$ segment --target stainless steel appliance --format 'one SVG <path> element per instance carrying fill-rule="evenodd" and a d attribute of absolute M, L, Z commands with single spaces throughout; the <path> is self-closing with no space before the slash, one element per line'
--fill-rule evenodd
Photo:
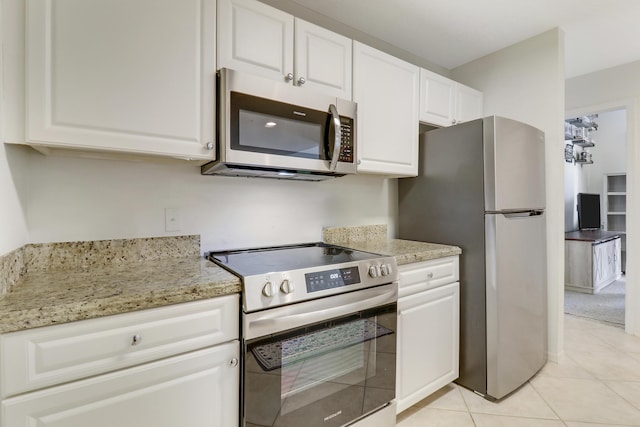
<path fill-rule="evenodd" d="M 500 399 L 522 385 L 545 364 L 547 357 L 547 309 L 544 138 L 543 132 L 526 124 L 499 117 L 489 117 L 450 127 L 434 130 L 421 135 L 419 177 L 399 181 L 399 237 L 406 239 L 443 243 L 460 246 L 462 250 L 460 261 L 461 309 L 460 375 L 458 383 L 491 399 Z"/>
<path fill-rule="evenodd" d="M 396 323 L 397 319 L 397 265 L 393 258 L 320 243 L 313 244 L 209 253 L 209 259 L 239 276 L 243 281 L 242 340 L 243 356 L 241 410 L 241 425 L 245 427 L 263 426 L 296 427 L 342 426 L 375 427 L 395 426 Z"/>
<path fill-rule="evenodd" d="M 223 69 L 219 72 L 218 111 L 218 159 L 201 167 L 202 174 L 256 177 L 318 181 L 356 172 L 356 147 L 355 140 L 356 118 L 356 103 L 309 90 L 228 69 Z"/>

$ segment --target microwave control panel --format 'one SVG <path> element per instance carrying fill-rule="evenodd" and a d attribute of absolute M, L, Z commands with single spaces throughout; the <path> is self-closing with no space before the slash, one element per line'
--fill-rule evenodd
<path fill-rule="evenodd" d="M 346 117 L 340 117 L 341 127 L 341 148 L 338 159 L 340 162 L 353 163 L 354 161 L 354 152 L 353 123 L 353 119 Z"/>

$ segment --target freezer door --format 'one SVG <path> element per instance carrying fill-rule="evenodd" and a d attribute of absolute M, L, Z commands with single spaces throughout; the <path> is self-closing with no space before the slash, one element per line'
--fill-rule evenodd
<path fill-rule="evenodd" d="M 545 198 L 545 144 L 543 132 L 529 125 L 514 120 L 493 116 L 484 119 L 483 134 L 484 143 L 485 187 L 485 211 L 495 211 L 509 209 L 536 208 L 542 208 L 546 207 Z"/>
<path fill-rule="evenodd" d="M 487 330 L 487 395 L 499 399 L 513 391 L 530 379 L 547 361 L 547 293 L 545 240 L 545 212 L 532 216 L 527 216 L 521 213 L 505 214 L 491 214 L 485 216 L 486 248 L 486 308 Z"/>

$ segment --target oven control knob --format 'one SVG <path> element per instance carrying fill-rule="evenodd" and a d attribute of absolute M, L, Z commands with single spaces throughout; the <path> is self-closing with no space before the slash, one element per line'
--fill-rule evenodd
<path fill-rule="evenodd" d="M 369 276 L 373 278 L 376 278 L 380 276 L 380 267 L 377 265 L 373 265 L 369 267 Z"/>
<path fill-rule="evenodd" d="M 380 272 L 382 276 L 386 276 L 390 274 L 390 269 L 388 264 L 381 264 L 380 267 Z"/>
<path fill-rule="evenodd" d="M 281 284 L 280 287 L 281 292 L 285 294 L 289 294 L 293 292 L 294 290 L 294 284 L 287 279 L 284 279 Z"/>
<path fill-rule="evenodd" d="M 266 282 L 262 290 L 262 294 L 267 297 L 272 297 L 274 292 L 273 286 L 271 282 L 269 281 L 267 282 Z"/>

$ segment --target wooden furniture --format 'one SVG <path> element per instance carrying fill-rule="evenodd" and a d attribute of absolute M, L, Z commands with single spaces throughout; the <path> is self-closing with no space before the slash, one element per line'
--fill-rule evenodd
<path fill-rule="evenodd" d="M 613 231 L 619 234 L 621 238 L 621 266 L 623 273 L 626 269 L 626 195 L 627 187 L 626 178 L 626 173 L 615 173 L 610 174 L 605 174 L 604 179 L 603 205 L 604 215 L 604 230 Z"/>
<path fill-rule="evenodd" d="M 592 231 L 577 231 L 565 233 L 565 289 L 590 294 L 596 293 L 619 278 L 621 274 L 621 241 L 619 233 L 601 230 Z"/>
<path fill-rule="evenodd" d="M 459 301 L 460 297 L 459 276 L 459 256 L 438 259 L 399 266 L 399 284 L 396 395 L 398 401 L 397 413 L 401 412 L 423 399 L 458 377 L 459 373 Z"/>
<path fill-rule="evenodd" d="M 238 426 L 239 386 L 239 298 L 237 294 L 216 298 L 4 334 L 0 336 L 1 395 L 0 426 L 24 426 L 28 425 L 78 427 L 97 425 L 127 427 L 152 426 L 164 427 L 187 426 Z"/>

